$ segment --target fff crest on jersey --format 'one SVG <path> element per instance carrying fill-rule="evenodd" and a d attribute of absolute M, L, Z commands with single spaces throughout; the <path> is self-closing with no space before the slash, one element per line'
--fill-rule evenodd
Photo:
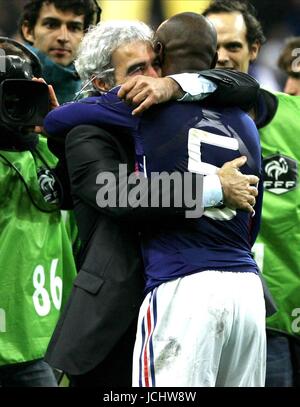
<path fill-rule="evenodd" d="M 272 193 L 279 195 L 286 193 L 296 188 L 298 184 L 298 164 L 296 160 L 292 158 L 279 154 L 277 154 L 264 158 L 263 162 L 264 182 L 264 189 Z"/>

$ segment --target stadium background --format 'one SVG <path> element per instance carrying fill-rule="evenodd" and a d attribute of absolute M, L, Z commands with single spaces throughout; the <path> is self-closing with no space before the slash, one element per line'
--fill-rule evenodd
<path fill-rule="evenodd" d="M 258 17 L 262 22 L 268 40 L 261 52 L 258 60 L 252 68 L 252 72 L 262 85 L 272 90 L 282 90 L 284 78 L 277 67 L 277 62 L 278 56 L 283 46 L 285 38 L 292 35 L 300 35 L 300 0 L 249 0 L 257 9 Z M 166 18 L 179 12 L 186 11 L 202 12 L 205 7 L 209 4 L 210 0 L 98 0 L 102 10 L 102 20 L 117 19 L 139 19 L 150 24 L 154 29 Z M 27 0 L 0 0 L 0 35 L 18 38 L 17 27 L 20 11 Z"/>

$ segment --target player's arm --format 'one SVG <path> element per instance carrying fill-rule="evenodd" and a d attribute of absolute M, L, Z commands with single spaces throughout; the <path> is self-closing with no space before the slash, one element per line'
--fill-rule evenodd
<path fill-rule="evenodd" d="M 120 88 L 118 92 L 118 96 L 130 105 L 135 107 L 131 114 L 138 115 L 149 108 L 153 105 L 173 100 L 185 101 L 200 100 L 204 98 L 216 90 L 217 86 L 212 81 L 200 76 L 196 73 L 185 73 L 183 74 L 173 75 L 169 77 L 159 78 L 155 78 L 144 76 L 136 76 L 127 80 Z"/>
<path fill-rule="evenodd" d="M 217 85 L 216 91 L 207 96 L 206 103 L 212 104 L 212 106 L 233 107 L 238 107 L 247 112 L 256 105 L 260 90 L 260 85 L 252 76 L 245 73 L 232 70 L 216 68 L 200 72 L 202 77 L 212 81 Z"/>
<path fill-rule="evenodd" d="M 135 127 L 137 119 L 132 116 L 132 110 L 128 105 L 121 103 L 118 97 L 113 92 L 96 97 L 84 99 L 78 102 L 74 102 L 68 103 L 56 108 L 50 112 L 48 114 L 44 120 L 44 128 L 48 136 L 57 140 L 64 140 L 68 132 L 73 128 L 82 124 L 88 124 L 103 127 L 108 126 L 121 127 L 129 130 Z"/>
<path fill-rule="evenodd" d="M 236 106 L 247 111 L 256 103 L 259 89 L 259 85 L 257 81 L 249 75 L 241 72 L 225 70 L 226 69 L 213 69 L 194 73 L 186 73 L 173 75 L 163 78 L 153 78 L 142 76 L 135 76 L 124 83 L 119 90 L 118 96 L 134 107 L 133 114 L 140 114 L 153 105 L 171 100 L 177 100 L 186 102 L 199 101 L 206 98 L 208 103 L 219 106 Z"/>

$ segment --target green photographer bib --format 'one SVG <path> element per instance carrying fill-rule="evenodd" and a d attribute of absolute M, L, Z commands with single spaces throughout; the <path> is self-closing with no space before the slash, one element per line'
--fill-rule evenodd
<path fill-rule="evenodd" d="M 278 311 L 266 320 L 268 328 L 299 337 L 300 333 L 300 195 L 299 180 L 300 146 L 300 97 L 293 97 L 282 94 L 276 94 L 279 103 L 277 112 L 270 124 L 260 130 L 263 159 L 264 191 L 262 221 L 260 232 L 257 240 L 254 246 L 255 258 L 267 282 L 269 288 L 278 306 Z"/>
<path fill-rule="evenodd" d="M 47 204 L 42 195 L 38 184 L 37 173 L 44 164 L 28 151 L 20 152 L 0 151 L 0 302 L 0 366 L 8 364 L 32 360 L 43 357 L 54 328 L 72 284 L 76 272 L 70 242 L 59 210 L 49 213 L 45 213 L 36 208 L 35 204 L 47 210 L 52 209 L 53 205 Z M 50 167 L 54 166 L 56 160 L 47 148 L 46 140 L 40 137 L 37 149 Z M 31 199 L 17 172 L 18 170 L 31 193 Z M 8 162 L 14 165 L 15 169 L 11 167 Z"/>

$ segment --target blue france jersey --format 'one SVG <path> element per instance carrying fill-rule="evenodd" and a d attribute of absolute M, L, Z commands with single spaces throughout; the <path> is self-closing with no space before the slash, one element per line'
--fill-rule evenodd
<path fill-rule="evenodd" d="M 259 136 L 253 121 L 238 108 L 211 109 L 197 103 L 169 103 L 153 107 L 140 118 L 131 116 L 132 109 L 120 101 L 116 96 L 118 88 L 100 97 L 89 98 L 78 103 L 70 103 L 52 111 L 45 120 L 45 128 L 52 135 L 62 135 L 75 126 L 81 124 L 95 124 L 116 132 L 120 128 L 128 130 L 134 138 L 139 169 L 150 176 L 151 172 L 174 171 L 186 172 L 191 171 L 206 175 L 213 173 L 226 162 L 243 155 L 248 157 L 247 163 L 242 169 L 242 173 L 260 175 L 261 157 Z M 181 219 L 173 218 L 171 222 L 162 220 L 158 225 L 146 225 L 142 234 L 142 246 L 146 277 L 146 290 L 149 291 L 163 282 L 204 270 L 214 270 L 240 272 L 258 272 L 257 266 L 251 255 L 251 247 L 257 235 L 261 212 L 262 192 L 260 194 L 255 207 L 255 216 L 239 210 L 235 211 L 225 207 L 206 209 L 200 219 Z"/>
<path fill-rule="evenodd" d="M 156 106 L 143 115 L 139 128 L 140 142 L 143 146 L 148 176 L 150 172 L 173 171 L 192 171 L 206 175 L 214 173 L 226 162 L 235 159 L 242 154 L 248 157 L 247 164 L 242 169 L 242 173 L 260 176 L 261 168 L 261 152 L 258 132 L 253 121 L 243 112 L 237 108 L 214 109 L 202 107 L 196 103 L 183 104 L 178 102 Z M 258 272 L 257 266 L 251 255 L 251 247 L 257 235 L 261 212 L 262 197 L 260 196 L 255 207 L 256 214 L 253 219 L 250 214 L 239 210 L 235 211 L 225 207 L 206 209 L 201 219 L 176 219 L 160 224 L 159 228 L 148 225 L 143 234 L 143 251 L 147 280 L 147 289 L 150 290 L 163 282 L 198 271 L 211 270 L 245 272 Z"/>

